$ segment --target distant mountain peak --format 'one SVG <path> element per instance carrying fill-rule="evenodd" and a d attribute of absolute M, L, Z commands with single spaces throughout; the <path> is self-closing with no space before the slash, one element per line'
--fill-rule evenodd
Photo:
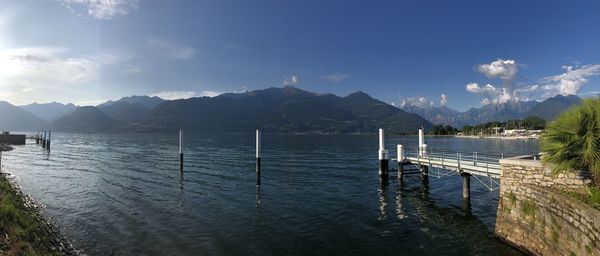
<path fill-rule="evenodd" d="M 346 96 L 345 98 L 363 98 L 372 99 L 372 97 L 368 94 L 360 90 L 355 92 L 354 92 Z"/>

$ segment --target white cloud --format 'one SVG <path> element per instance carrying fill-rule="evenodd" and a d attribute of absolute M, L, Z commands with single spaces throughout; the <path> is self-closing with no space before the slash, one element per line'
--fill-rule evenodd
<path fill-rule="evenodd" d="M 196 49 L 181 43 L 173 42 L 166 41 L 161 39 L 153 38 L 148 41 L 148 45 L 152 50 L 169 58 L 176 59 L 190 59 L 194 57 L 197 53 Z"/>
<path fill-rule="evenodd" d="M 35 48 L 20 48 L 0 51 L 0 87 L 11 86 L 17 86 L 35 89 L 41 87 L 61 87 L 71 85 L 79 85 L 95 81 L 100 77 L 101 69 L 105 66 L 119 61 L 118 57 L 111 55 L 102 55 L 72 56 L 69 49 L 49 47 L 39 47 Z"/>
<path fill-rule="evenodd" d="M 445 106 L 448 102 L 448 96 L 445 94 L 441 94 L 440 99 L 440 104 L 441 106 Z"/>
<path fill-rule="evenodd" d="M 290 76 L 292 77 L 286 77 L 284 81 L 283 80 L 283 84 L 284 86 L 293 85 L 297 85 L 295 84 L 299 83 L 299 78 L 295 75 Z"/>
<path fill-rule="evenodd" d="M 481 86 L 477 83 L 470 83 L 465 86 L 467 91 L 475 94 L 485 96 L 482 102 L 483 105 L 504 103 L 508 102 L 512 100 L 518 100 L 519 98 L 514 96 L 512 92 L 507 88 L 498 88 L 490 84 L 486 84 L 485 86 Z"/>
<path fill-rule="evenodd" d="M 215 97 L 221 94 L 222 94 L 222 92 L 212 91 L 207 90 L 199 92 L 193 91 L 164 91 L 156 93 L 150 96 L 157 96 L 163 99 L 168 100 L 187 99 L 195 97 Z"/>
<path fill-rule="evenodd" d="M 600 74 L 600 64 L 591 64 L 578 67 L 568 66 L 562 66 L 565 71 L 563 74 L 552 76 L 545 77 L 539 80 L 543 84 L 543 88 L 547 94 L 558 94 L 565 95 L 577 94 L 588 82 L 589 78 Z"/>
<path fill-rule="evenodd" d="M 509 60 L 499 59 L 488 64 L 482 64 L 478 66 L 478 70 L 489 78 L 499 78 L 506 81 L 509 81 L 514 79 L 518 71 L 518 68 L 515 60 Z"/>
<path fill-rule="evenodd" d="M 402 107 L 409 106 L 424 107 L 433 106 L 434 104 L 433 102 L 425 97 L 402 97 L 399 106 Z"/>
<path fill-rule="evenodd" d="M 131 10 L 139 9 L 140 0 L 57 0 L 60 2 L 66 7 L 73 12 L 78 14 L 80 13 L 79 9 L 87 9 L 87 14 L 92 17 L 99 19 L 110 19 L 118 15 L 128 15 Z"/>
<path fill-rule="evenodd" d="M 347 74 L 338 73 L 334 73 L 323 77 L 323 79 L 327 80 L 334 83 L 338 83 L 343 81 L 352 77 L 351 75 Z"/>

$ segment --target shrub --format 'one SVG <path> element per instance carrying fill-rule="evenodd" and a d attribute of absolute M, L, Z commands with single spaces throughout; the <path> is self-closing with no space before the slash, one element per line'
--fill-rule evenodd
<path fill-rule="evenodd" d="M 542 160 L 544 164 L 553 168 L 554 174 L 571 171 L 582 171 L 591 173 L 597 186 L 600 182 L 600 98 L 593 99 L 584 99 L 580 105 L 575 106 L 564 112 L 553 122 L 547 125 L 545 132 L 542 134 L 540 144 L 542 151 L 546 153 Z"/>

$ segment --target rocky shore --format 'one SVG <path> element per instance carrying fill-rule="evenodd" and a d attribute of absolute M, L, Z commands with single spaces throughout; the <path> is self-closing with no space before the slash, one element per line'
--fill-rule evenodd
<path fill-rule="evenodd" d="M 11 181 L 10 175 L 5 173 L 0 173 L 0 255 L 81 255 L 74 248 L 70 242 L 64 238 L 42 213 L 41 208 L 28 196 L 22 192 L 18 185 Z"/>

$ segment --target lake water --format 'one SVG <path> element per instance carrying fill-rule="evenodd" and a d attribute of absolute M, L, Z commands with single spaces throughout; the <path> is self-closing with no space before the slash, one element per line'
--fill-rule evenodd
<path fill-rule="evenodd" d="M 117 135 L 53 133 L 52 152 L 48 155 L 33 142 L 3 155 L 4 171 L 11 172 L 24 191 L 45 207 L 45 211 L 65 235 L 88 255 L 306 255 L 384 255 L 388 254 L 417 255 L 521 255 L 517 251 L 498 241 L 493 234 L 499 191 L 490 191 L 472 177 L 471 208 L 464 208 L 462 196 L 462 180 L 457 174 L 440 178 L 431 175 L 426 185 L 415 175 L 406 177 L 403 186 L 393 177 L 387 186 L 379 182 L 377 157 L 378 135 L 287 135 L 263 134 L 262 184 L 257 187 L 255 171 L 254 134 L 185 134 L 185 171 L 181 177 L 178 162 L 178 134 L 123 134 Z M 437 147 L 457 151 L 518 155 L 538 152 L 537 142 L 443 137 L 427 138 L 427 143 L 432 150 Z M 387 137 L 387 145 L 404 144 L 407 149 L 416 147 L 416 137 Z"/>

